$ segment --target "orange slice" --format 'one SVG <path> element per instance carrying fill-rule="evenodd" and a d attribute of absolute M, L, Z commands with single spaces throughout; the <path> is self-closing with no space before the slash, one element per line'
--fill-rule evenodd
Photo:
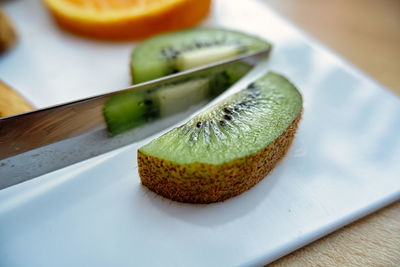
<path fill-rule="evenodd" d="M 117 39 L 141 39 L 158 33 L 186 28 L 196 25 L 201 20 L 208 14 L 210 8 L 211 0 L 43 0 L 44 4 L 50 11 L 58 24 L 62 27 L 70 31 L 80 34 L 96 38 Z"/>

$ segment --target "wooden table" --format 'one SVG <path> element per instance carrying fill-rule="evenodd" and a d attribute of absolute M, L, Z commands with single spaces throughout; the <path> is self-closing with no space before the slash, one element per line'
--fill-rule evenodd
<path fill-rule="evenodd" d="M 400 95 L 400 0 L 291 0 L 263 0 L 279 12 L 316 39 L 346 59 L 387 88 Z M 330 235 L 275 262 L 270 266 L 392 266 L 400 266 L 400 201 L 390 206 L 342 229 Z"/>

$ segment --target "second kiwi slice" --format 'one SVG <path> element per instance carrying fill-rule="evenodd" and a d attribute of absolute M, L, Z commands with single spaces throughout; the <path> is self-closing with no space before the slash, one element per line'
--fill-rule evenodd
<path fill-rule="evenodd" d="M 257 37 L 235 31 L 219 28 L 196 28 L 193 29 L 160 35 L 143 42 L 132 52 L 131 63 L 132 76 L 134 83 L 140 83 L 184 70 L 243 54 L 271 48 L 269 43 Z M 162 88 L 151 88 L 144 93 L 136 90 L 114 96 L 104 105 L 104 115 L 111 135 L 115 135 L 143 124 L 147 121 L 167 116 L 176 113 L 204 100 L 214 97 L 228 88 L 248 72 L 252 67 L 245 63 L 238 62 L 226 65 L 196 73 L 179 81 L 167 85 Z"/>
<path fill-rule="evenodd" d="M 291 143 L 301 116 L 302 106 L 302 96 L 292 83 L 282 76 L 278 74 L 270 72 L 251 84 L 241 91 L 233 95 L 216 105 L 192 118 L 185 124 L 170 131 L 140 148 L 138 152 L 138 160 L 139 172 L 142 183 L 151 190 L 167 198 L 183 202 L 200 203 L 207 203 L 221 201 L 242 193 L 253 186 L 266 176 L 269 172 L 285 154 Z"/>
<path fill-rule="evenodd" d="M 157 36 L 147 40 L 134 49 L 131 58 L 131 69 L 132 79 L 134 83 L 138 83 L 150 80 L 181 71 L 247 53 L 255 52 L 264 49 L 271 48 L 271 44 L 255 36 L 232 30 L 217 28 L 209 28 L 203 27 L 176 32 Z"/>

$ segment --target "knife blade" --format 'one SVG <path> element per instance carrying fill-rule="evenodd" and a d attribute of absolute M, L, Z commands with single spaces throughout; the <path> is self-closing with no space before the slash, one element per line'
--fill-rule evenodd
<path fill-rule="evenodd" d="M 116 95 L 128 92 L 145 92 L 158 90 L 165 85 L 172 84 L 194 74 L 238 62 L 244 62 L 253 66 L 259 63 L 269 55 L 270 49 L 260 51 L 235 57 L 185 71 L 128 87 L 117 91 L 20 114 L 8 117 L 0 118 L 0 190 L 93 157 L 143 139 L 170 126 L 187 117 L 205 103 L 200 102 L 190 108 L 154 121 L 148 122 L 116 136 L 110 136 L 103 114 L 103 107 L 107 100 Z"/>

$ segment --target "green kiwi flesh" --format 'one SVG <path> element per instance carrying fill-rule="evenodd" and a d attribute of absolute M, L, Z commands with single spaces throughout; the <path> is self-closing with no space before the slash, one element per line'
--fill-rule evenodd
<path fill-rule="evenodd" d="M 200 203 L 206 203 L 222 201 L 245 191 L 253 186 L 266 176 L 275 165 L 285 154 L 291 143 L 301 116 L 302 106 L 302 97 L 298 90 L 283 76 L 270 72 L 244 89 L 192 118 L 185 124 L 174 129 L 145 145 L 138 150 L 138 160 L 139 172 L 142 183 L 151 190 L 167 198 L 183 202 Z"/>
<path fill-rule="evenodd" d="M 157 36 L 143 42 L 133 50 L 131 57 L 131 67 L 132 79 L 134 83 L 139 83 L 150 80 L 181 71 L 232 57 L 242 54 L 254 52 L 267 48 L 272 48 L 269 43 L 257 37 L 235 31 L 218 28 L 196 28 Z"/>
<path fill-rule="evenodd" d="M 187 77 L 159 86 L 152 86 L 121 93 L 113 96 L 104 104 L 103 112 L 108 130 L 111 135 L 116 135 L 141 125 L 149 121 L 168 116 L 179 112 L 184 111 L 193 106 L 203 102 L 218 95 L 231 86 L 251 69 L 251 66 L 244 63 L 239 62 L 203 71 Z"/>

